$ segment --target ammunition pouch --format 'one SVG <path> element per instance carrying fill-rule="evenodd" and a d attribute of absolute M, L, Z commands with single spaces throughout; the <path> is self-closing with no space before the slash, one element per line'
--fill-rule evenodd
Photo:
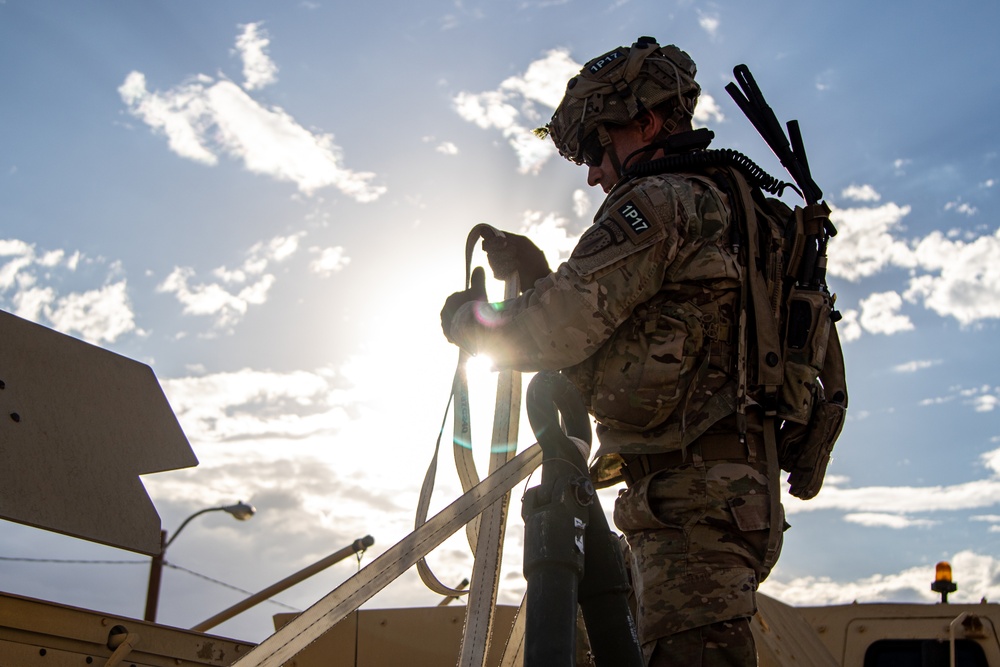
<path fill-rule="evenodd" d="M 833 319 L 834 298 L 825 290 L 806 289 L 794 287 L 787 301 L 787 327 L 784 337 L 784 379 L 778 394 L 777 415 L 780 419 L 804 425 L 810 422 L 818 387 L 817 381 L 824 366 Z"/>
<path fill-rule="evenodd" d="M 832 450 L 845 422 L 846 407 L 840 404 L 823 400 L 814 405 L 809 423 L 804 425 L 786 421 L 778 433 L 778 455 L 780 468 L 789 473 L 790 494 L 805 501 L 815 497 L 821 489 Z"/>
<path fill-rule="evenodd" d="M 833 321 L 829 319 L 828 332 L 822 338 L 825 349 L 822 369 L 813 376 L 812 407 L 807 424 L 787 420 L 783 423 L 777 435 L 778 463 L 781 469 L 789 472 L 790 494 L 804 500 L 811 499 L 820 491 L 834 445 L 844 425 L 848 400 L 843 355 L 838 333 Z"/>

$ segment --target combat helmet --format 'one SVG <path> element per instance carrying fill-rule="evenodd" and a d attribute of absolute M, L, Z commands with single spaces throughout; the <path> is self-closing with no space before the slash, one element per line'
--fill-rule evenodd
<path fill-rule="evenodd" d="M 550 135 L 562 156 L 578 164 L 591 164 L 599 161 L 600 151 L 611 143 L 605 125 L 624 125 L 645 111 L 673 102 L 673 114 L 665 120 L 665 132 L 670 134 L 683 119 L 692 117 L 701 87 L 695 82 L 696 65 L 687 53 L 673 45 L 660 46 L 653 37 L 641 37 L 630 47 L 619 47 L 588 62 L 577 75 L 568 81 L 566 91 L 549 124 L 536 132 L 541 136 Z"/>

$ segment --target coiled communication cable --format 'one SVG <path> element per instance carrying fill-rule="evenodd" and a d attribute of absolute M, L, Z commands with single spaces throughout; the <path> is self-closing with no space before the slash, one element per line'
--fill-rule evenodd
<path fill-rule="evenodd" d="M 772 176 L 745 155 L 733 149 L 709 149 L 671 155 L 631 166 L 626 171 L 626 177 L 638 177 L 655 175 L 664 173 L 703 169 L 704 168 L 730 166 L 737 168 L 746 176 L 748 183 L 776 196 L 781 196 L 786 187 L 790 187 L 801 196 L 801 192 L 794 184 L 782 181 Z"/>

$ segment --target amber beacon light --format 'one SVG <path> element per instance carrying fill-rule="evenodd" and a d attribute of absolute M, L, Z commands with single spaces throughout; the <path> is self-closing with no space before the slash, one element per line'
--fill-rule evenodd
<path fill-rule="evenodd" d="M 948 594 L 957 591 L 957 586 L 952 580 L 952 570 L 950 565 L 947 561 L 938 562 L 935 568 L 935 579 L 931 586 L 931 590 L 941 594 L 941 603 L 948 603 L 947 598 Z"/>

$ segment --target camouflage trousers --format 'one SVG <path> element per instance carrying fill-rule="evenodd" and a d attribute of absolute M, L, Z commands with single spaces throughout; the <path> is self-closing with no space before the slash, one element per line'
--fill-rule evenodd
<path fill-rule="evenodd" d="M 704 441 L 738 437 L 734 434 L 705 436 L 690 446 L 684 461 L 635 479 L 616 501 L 614 519 L 627 541 L 629 564 L 636 598 L 639 636 L 649 665 L 756 664 L 755 658 L 749 662 L 668 661 L 668 655 L 691 643 L 694 636 L 703 647 L 718 648 L 721 634 L 729 637 L 724 643 L 738 655 L 755 656 L 748 620 L 756 611 L 756 588 L 774 565 L 765 561 L 770 522 L 770 502 L 762 436 L 750 432 L 748 439 L 756 460 L 749 462 L 746 454 L 713 460 Z M 655 652 L 661 656 L 658 662 L 649 662 Z M 691 655 L 690 646 L 681 652 Z"/>

